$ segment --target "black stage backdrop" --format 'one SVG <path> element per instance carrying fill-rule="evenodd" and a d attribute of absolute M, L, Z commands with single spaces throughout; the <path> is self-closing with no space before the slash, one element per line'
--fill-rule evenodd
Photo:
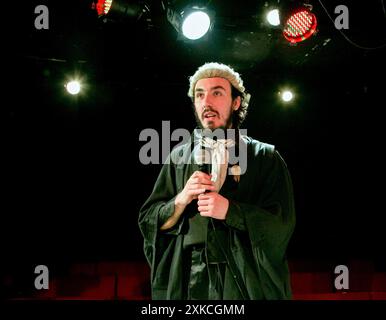
<path fill-rule="evenodd" d="M 372 261 L 378 270 L 385 270 L 384 195 L 385 167 L 383 121 L 385 74 L 385 48 L 374 50 L 361 49 L 348 42 L 333 25 L 316 0 L 314 5 L 320 21 L 319 31 L 314 37 L 296 46 L 286 44 L 279 33 L 260 28 L 256 31 L 257 41 L 243 29 L 213 29 L 213 40 L 194 43 L 178 40 L 175 30 L 169 25 L 158 2 L 149 1 L 151 23 L 145 19 L 103 23 L 90 8 L 91 1 L 33 2 L 10 9 L 8 28 L 3 40 L 3 94 L 1 127 L 2 131 L 2 266 L 9 272 L 30 278 L 32 265 L 45 264 L 52 266 L 53 272 L 59 273 L 73 263 L 87 261 L 144 261 L 141 236 L 137 226 L 138 210 L 151 191 L 161 165 L 142 165 L 137 157 L 144 142 L 139 142 L 139 135 L 145 128 L 153 128 L 160 132 L 162 121 L 170 121 L 171 129 L 182 128 L 192 130 L 195 124 L 190 101 L 187 96 L 188 78 L 203 62 L 218 61 L 231 64 L 241 73 L 247 88 L 252 95 L 249 114 L 243 126 L 253 138 L 275 145 L 287 162 L 294 184 L 297 213 L 297 226 L 288 251 L 289 259 L 325 259 L 341 265 L 354 258 Z M 349 3 L 351 28 L 345 31 L 355 42 L 368 47 L 380 45 L 385 41 L 385 21 L 380 0 L 365 8 Z M 34 29 L 34 8 L 39 4 L 47 4 L 50 10 L 50 30 Z M 66 79 L 75 73 L 80 74 L 85 84 L 84 92 L 76 97 L 67 94 L 63 86 Z M 290 106 L 284 106 L 278 99 L 277 90 L 287 85 L 295 91 L 296 99 Z M 375 14 L 372 24 L 362 20 L 361 9 Z M 238 5 L 234 3 L 217 7 L 225 15 Z M 240 14 L 249 12 L 253 3 L 247 1 Z M 334 5 L 330 3 L 328 9 L 333 14 Z"/>

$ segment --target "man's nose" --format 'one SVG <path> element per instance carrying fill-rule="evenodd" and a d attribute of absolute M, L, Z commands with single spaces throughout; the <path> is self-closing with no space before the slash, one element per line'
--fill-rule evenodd
<path fill-rule="evenodd" d="M 202 102 L 202 106 L 203 108 L 207 108 L 212 106 L 212 100 L 209 94 L 206 94 L 203 99 Z"/>

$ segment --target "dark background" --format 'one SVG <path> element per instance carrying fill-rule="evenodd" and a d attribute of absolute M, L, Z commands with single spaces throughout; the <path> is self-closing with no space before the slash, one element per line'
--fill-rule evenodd
<path fill-rule="evenodd" d="M 329 1 L 326 7 L 333 18 L 335 5 L 346 4 L 350 11 L 350 30 L 342 30 L 354 43 L 348 42 L 330 20 L 318 1 L 311 1 L 319 23 L 319 33 L 294 47 L 287 44 L 278 30 L 270 29 L 259 20 L 263 1 L 209 1 L 218 18 L 233 21 L 233 25 L 219 24 L 205 40 L 194 43 L 178 40 L 176 31 L 169 24 L 159 1 L 148 1 L 149 10 L 143 18 L 102 22 L 90 8 L 91 1 L 32 1 L 10 7 L 3 38 L 2 143 L 2 224 L 3 265 L 13 270 L 35 264 L 55 264 L 58 269 L 74 262 L 108 260 L 144 260 L 141 235 L 137 226 L 138 210 L 151 191 L 160 168 L 159 164 L 143 166 L 139 161 L 138 154 L 143 142 L 139 142 L 139 133 L 146 128 L 153 128 L 161 132 L 161 120 L 170 121 L 172 128 L 194 129 L 195 122 L 187 93 L 189 76 L 203 63 L 213 61 L 230 64 L 241 74 L 247 89 L 252 95 L 248 118 L 243 125 L 252 137 L 275 145 L 288 164 L 294 184 L 297 213 L 297 226 L 288 251 L 289 259 L 327 259 L 342 263 L 352 258 L 363 258 L 373 261 L 379 269 L 385 269 L 384 196 L 384 135 L 385 47 L 374 50 L 359 48 L 355 44 L 370 48 L 386 44 L 386 19 L 381 1 L 372 0 L 361 4 L 348 1 Z M 34 7 L 44 3 L 50 8 L 50 30 L 34 29 Z M 67 94 L 63 88 L 66 78 L 79 74 L 85 83 L 85 91 L 76 97 Z M 295 91 L 296 99 L 290 106 L 285 106 L 278 100 L 277 91 L 286 84 Z"/>

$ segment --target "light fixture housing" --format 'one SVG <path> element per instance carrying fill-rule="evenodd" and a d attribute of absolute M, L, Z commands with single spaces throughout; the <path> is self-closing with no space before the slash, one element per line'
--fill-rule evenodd
<path fill-rule="evenodd" d="M 209 33 L 213 26 L 214 21 L 214 15 L 213 11 L 200 7 L 195 6 L 191 7 L 187 7 L 183 10 L 179 11 L 171 7 L 167 7 L 167 19 L 176 30 L 178 33 L 180 39 L 190 40 L 194 41 L 200 39 L 204 37 Z"/>
<path fill-rule="evenodd" d="M 304 6 L 300 6 L 294 10 L 290 11 L 285 20 L 283 34 L 286 40 L 292 44 L 296 44 L 305 40 L 312 36 L 316 32 L 317 24 L 317 20 L 315 14 L 312 13 L 310 8 Z"/>
<path fill-rule="evenodd" d="M 97 11 L 99 17 L 100 16 L 107 15 L 111 8 L 111 7 L 113 0 L 97 0 L 97 2 L 93 4 L 96 11 Z"/>
<path fill-rule="evenodd" d="M 148 11 L 148 8 L 144 4 L 140 4 L 138 1 L 124 0 L 95 0 L 92 5 L 92 9 L 96 10 L 99 18 L 107 18 L 116 21 L 128 19 L 134 19 L 139 20 L 142 16 L 142 15 Z"/>

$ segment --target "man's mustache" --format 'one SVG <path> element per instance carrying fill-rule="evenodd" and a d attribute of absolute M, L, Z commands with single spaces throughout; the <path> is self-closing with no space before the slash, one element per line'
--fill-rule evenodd
<path fill-rule="evenodd" d="M 218 112 L 210 108 L 205 108 L 205 109 L 202 113 L 201 118 L 203 119 L 205 115 L 205 114 L 210 113 L 215 113 L 218 117 Z"/>

